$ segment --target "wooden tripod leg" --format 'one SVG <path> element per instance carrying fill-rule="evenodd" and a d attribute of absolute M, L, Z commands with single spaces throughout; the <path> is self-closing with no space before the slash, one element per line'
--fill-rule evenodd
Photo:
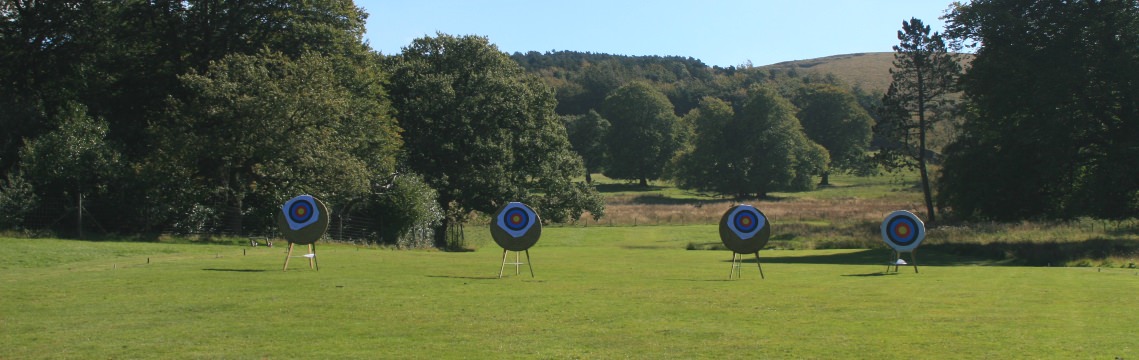
<path fill-rule="evenodd" d="M 319 271 L 319 267 L 315 249 L 315 243 L 309 245 L 310 249 L 309 248 L 311 255 L 313 256 L 309 258 L 310 260 L 310 268 L 314 268 L 314 264 L 315 266 L 315 270 Z"/>
<path fill-rule="evenodd" d="M 728 280 L 731 280 L 735 274 L 736 268 L 736 254 L 733 250 L 732 254 L 731 265 L 733 267 L 731 267 Z"/>
<path fill-rule="evenodd" d="M 528 251 L 528 249 L 525 251 L 527 259 L 527 263 L 530 269 L 530 271 L 533 279 L 534 275 L 534 272 L 532 266 L 532 265 Z"/>
<path fill-rule="evenodd" d="M 918 267 L 916 259 L 916 249 L 910 252 L 911 254 L 911 260 L 913 263 L 915 273 L 918 273 Z"/>
<path fill-rule="evenodd" d="M 283 267 L 283 271 L 287 271 L 289 260 L 290 259 L 294 244 L 290 242 L 288 247 L 284 265 Z"/>
<path fill-rule="evenodd" d="M 761 264 L 760 263 L 759 253 L 758 250 L 755 254 L 758 268 L 759 266 L 759 271 L 761 275 L 761 279 L 765 279 L 764 273 L 763 273 Z"/>
<path fill-rule="evenodd" d="M 500 267 L 500 272 L 498 276 L 498 278 L 501 278 L 502 276 L 505 265 L 506 259 L 508 254 L 506 253 L 508 252 L 505 248 L 503 252 L 502 264 Z"/>

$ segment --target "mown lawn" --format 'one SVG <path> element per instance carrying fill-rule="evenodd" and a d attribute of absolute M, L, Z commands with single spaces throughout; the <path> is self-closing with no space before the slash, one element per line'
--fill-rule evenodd
<path fill-rule="evenodd" d="M 318 244 L 320 271 L 309 270 L 303 258 L 292 260 L 289 271 L 282 272 L 284 246 L 272 248 L 211 245 L 89 242 L 46 239 L 0 239 L 7 256 L 0 274 L 0 359 L 79 358 L 853 358 L 1139 358 L 1135 327 L 1139 322 L 1139 271 L 1129 269 L 987 266 L 987 261 L 919 251 L 920 274 L 903 267 L 899 273 L 884 274 L 887 250 L 766 250 L 761 253 L 766 279 L 760 279 L 754 262 L 745 263 L 741 280 L 727 281 L 730 253 L 723 251 L 686 251 L 689 242 L 718 241 L 712 224 L 680 226 L 548 227 L 530 253 L 536 276 L 531 278 L 526 267 L 497 279 L 502 252 L 492 243 L 473 252 L 399 251 L 343 245 Z M 470 242 L 484 244 L 488 235 L 482 227 L 468 226 Z"/>

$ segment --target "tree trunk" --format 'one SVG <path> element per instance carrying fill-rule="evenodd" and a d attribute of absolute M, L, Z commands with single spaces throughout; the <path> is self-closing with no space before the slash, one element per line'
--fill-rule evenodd
<path fill-rule="evenodd" d="M 819 184 L 817 185 L 822 186 L 828 186 L 830 185 L 829 180 L 829 171 L 823 171 L 821 175 L 821 179 Z"/>
<path fill-rule="evenodd" d="M 925 134 L 923 131 L 919 137 L 922 144 L 921 149 L 922 147 L 921 155 L 919 155 L 919 166 L 923 191 L 928 217 L 928 222 L 932 223 L 936 221 L 936 218 L 927 169 L 925 157 L 924 145 L 925 139 Z"/>
<path fill-rule="evenodd" d="M 442 250 L 447 250 L 448 246 L 447 231 L 450 221 L 449 217 L 444 217 L 440 224 L 434 228 L 434 245 L 437 249 Z"/>
<path fill-rule="evenodd" d="M 242 199 L 239 197 L 235 197 L 229 203 L 225 210 L 225 217 L 226 229 L 234 236 L 242 236 L 242 231 L 243 220 L 242 211 Z"/>
<path fill-rule="evenodd" d="M 927 210 L 928 222 L 932 223 L 936 221 L 936 216 L 932 198 L 926 162 L 926 139 L 927 125 L 925 109 L 926 102 L 925 85 L 923 75 L 924 69 L 920 68 L 921 62 L 916 62 L 919 67 L 917 73 L 917 77 L 918 95 L 917 99 L 919 123 L 918 125 L 919 145 L 918 160 L 924 198 Z"/>
<path fill-rule="evenodd" d="M 78 192 L 78 211 L 77 215 L 78 215 L 77 225 L 78 235 L 79 239 L 84 239 L 85 235 L 83 229 L 83 196 L 82 192 Z"/>
<path fill-rule="evenodd" d="M 643 187 L 647 188 L 649 186 L 648 183 L 647 178 L 642 177 L 640 180 L 640 186 Z"/>
<path fill-rule="evenodd" d="M 592 184 L 593 181 L 591 176 L 591 172 L 587 170 L 585 176 L 585 180 L 587 184 Z"/>

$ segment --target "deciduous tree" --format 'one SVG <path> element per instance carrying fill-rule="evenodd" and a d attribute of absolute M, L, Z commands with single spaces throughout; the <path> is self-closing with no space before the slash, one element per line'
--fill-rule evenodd
<path fill-rule="evenodd" d="M 866 168 L 870 161 L 868 153 L 872 136 L 873 120 L 867 112 L 860 105 L 851 93 L 834 85 L 806 85 L 798 91 L 794 101 L 799 109 L 797 116 L 808 138 L 822 146 L 828 151 L 830 162 L 823 171 L 821 175 L 820 185 L 829 185 L 829 175 L 832 169 L 854 171 Z"/>
<path fill-rule="evenodd" d="M 305 193 L 336 202 L 368 194 L 373 181 L 393 172 L 399 142 L 394 121 L 385 114 L 379 98 L 371 98 L 372 106 L 366 106 L 336 73 L 332 59 L 309 53 L 293 62 L 282 54 L 267 51 L 257 55 L 233 55 L 213 64 L 206 73 L 181 76 L 190 96 L 175 105 L 174 120 L 153 130 L 162 146 L 153 156 L 173 162 L 194 180 L 188 190 L 204 192 L 195 198 L 204 207 L 218 207 L 227 230 L 240 235 L 247 216 L 255 225 L 270 226 L 272 210 L 289 197 Z"/>
<path fill-rule="evenodd" d="M 598 217 L 603 211 L 600 197 L 592 187 L 571 180 L 583 172 L 581 158 L 572 152 L 564 127 L 554 111 L 556 105 L 552 91 L 537 78 L 524 72 L 521 67 L 483 37 L 439 34 L 415 40 L 389 61 L 391 74 L 389 89 L 406 145 L 408 166 L 423 176 L 428 184 L 438 191 L 440 204 L 447 217 L 436 231 L 436 247 L 448 247 L 447 229 L 460 223 L 471 210 L 491 214 L 508 201 L 523 201 L 534 207 L 546 221 L 576 220 L 586 209 Z"/>
<path fill-rule="evenodd" d="M 607 148 L 605 142 L 610 126 L 608 121 L 595 111 L 591 110 L 583 115 L 568 115 L 563 117 L 569 140 L 573 148 L 583 159 L 585 170 L 585 179 L 587 183 L 592 183 L 592 173 L 603 168 L 607 159 Z"/>
<path fill-rule="evenodd" d="M 820 173 L 829 159 L 824 148 L 808 139 L 795 116 L 794 106 L 772 89 L 758 86 L 751 89 L 751 94 L 736 114 L 726 102 L 706 97 L 688 118 L 693 122 L 695 135 L 689 146 L 675 160 L 673 176 L 681 187 L 713 191 L 742 198 L 767 196 L 768 192 L 805 190 L 813 187 L 812 175 Z"/>
<path fill-rule="evenodd" d="M 939 196 L 953 212 L 964 217 L 1000 220 L 1089 216 L 1108 218 L 1127 218 L 1139 215 L 1139 147 L 1135 146 L 1139 135 L 1139 0 L 1036 2 L 997 0 L 976 0 L 965 4 L 956 2 L 947 15 L 948 34 L 962 44 L 975 46 L 975 57 L 961 82 L 970 109 L 958 139 L 947 149 L 946 160 L 939 183 Z"/>
<path fill-rule="evenodd" d="M 648 187 L 648 181 L 660 178 L 667 163 L 678 149 L 677 130 L 679 119 L 673 112 L 673 106 L 665 95 L 647 83 L 643 82 L 633 82 L 617 89 L 605 99 L 600 112 L 612 124 L 606 141 L 611 165 L 605 171 L 606 176 L 617 179 L 638 180 L 641 186 Z"/>

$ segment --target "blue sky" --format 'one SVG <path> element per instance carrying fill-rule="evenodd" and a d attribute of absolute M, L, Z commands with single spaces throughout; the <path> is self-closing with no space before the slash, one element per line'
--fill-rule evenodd
<path fill-rule="evenodd" d="M 453 35 L 482 35 L 506 53 L 536 51 L 565 50 L 638 56 L 649 55 L 694 57 L 709 65 L 727 66 L 744 64 L 747 60 L 758 66 L 780 62 L 859 52 L 891 52 L 902 21 L 916 16 L 936 31 L 942 31 L 943 23 L 939 18 L 949 6 L 951 0 L 785 0 L 699 0 L 687 1 L 665 0 L 654 1 L 602 0 L 485 0 L 481 1 L 439 0 L 355 0 L 369 15 L 366 38 L 373 48 L 389 55 L 398 53 L 414 39 L 441 32 Z"/>

